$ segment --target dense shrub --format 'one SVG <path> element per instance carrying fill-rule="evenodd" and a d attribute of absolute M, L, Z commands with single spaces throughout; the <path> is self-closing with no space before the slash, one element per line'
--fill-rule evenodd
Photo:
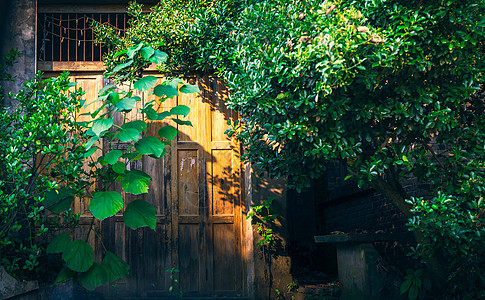
<path fill-rule="evenodd" d="M 60 186 L 69 186 L 75 195 L 83 192 L 84 184 L 82 165 L 84 150 L 78 124 L 74 123 L 74 114 L 81 105 L 79 101 L 82 91 L 68 91 L 71 86 L 66 73 L 55 79 L 41 80 L 40 72 L 33 80 L 26 82 L 15 98 L 19 106 L 14 110 L 7 107 L 1 109 L 0 114 L 0 180 L 0 254 L 1 264 L 12 274 L 20 278 L 35 278 L 40 269 L 39 261 L 45 254 L 44 233 L 57 230 L 66 220 L 75 221 L 72 215 L 65 214 L 59 218 L 50 217 L 42 212 L 51 203 L 48 198 Z M 53 206 L 52 210 L 67 211 L 69 207 L 61 208 Z"/>

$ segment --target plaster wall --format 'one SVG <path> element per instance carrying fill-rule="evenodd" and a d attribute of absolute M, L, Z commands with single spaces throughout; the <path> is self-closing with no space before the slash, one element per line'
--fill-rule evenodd
<path fill-rule="evenodd" d="M 36 70 L 36 58 L 35 56 L 36 42 L 35 34 L 36 30 L 36 14 L 37 0 L 16 0 L 14 1 L 6 1 L 0 7 L 1 12 L 0 19 L 1 34 L 0 37 L 0 53 L 3 55 L 13 49 L 18 49 L 21 56 L 17 58 L 15 64 L 6 71 L 15 76 L 16 81 L 8 82 L 2 82 L 6 92 L 12 91 L 15 94 L 22 87 L 22 83 L 34 77 Z M 5 106 L 15 105 L 12 99 L 5 98 Z"/>
<path fill-rule="evenodd" d="M 271 214 L 277 214 L 278 218 L 276 219 L 272 228 L 276 245 L 264 249 L 256 244 L 262 239 L 261 235 L 257 232 L 257 226 L 248 220 L 246 239 L 250 250 L 248 253 L 248 288 L 251 299 L 277 299 L 276 289 L 283 295 L 286 293 L 288 284 L 292 283 L 293 279 L 290 273 L 291 265 L 291 260 L 288 249 L 289 236 L 288 232 L 287 219 L 286 179 L 271 179 L 266 176 L 260 175 L 252 168 L 249 177 L 246 177 L 247 186 L 250 196 L 247 195 L 248 205 L 258 205 L 273 197 L 274 199 L 271 208 Z"/>

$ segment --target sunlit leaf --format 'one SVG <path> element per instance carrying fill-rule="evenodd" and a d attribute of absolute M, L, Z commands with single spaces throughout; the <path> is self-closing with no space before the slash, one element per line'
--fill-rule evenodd
<path fill-rule="evenodd" d="M 177 129 L 172 126 L 168 125 L 167 125 L 163 127 L 158 131 L 158 135 L 162 138 L 165 138 L 169 140 L 173 140 L 177 135 Z"/>
<path fill-rule="evenodd" d="M 90 202 L 89 206 L 89 210 L 92 212 L 93 216 L 100 220 L 113 216 L 119 211 L 123 208 L 123 199 L 120 194 L 116 191 L 97 191 L 94 195 Z"/>
<path fill-rule="evenodd" d="M 149 180 L 152 178 L 144 172 L 137 170 L 132 170 L 127 172 L 123 177 L 120 182 L 123 189 L 126 193 L 130 193 L 136 195 L 148 192 Z"/>
<path fill-rule="evenodd" d="M 147 76 L 137 80 L 134 84 L 134 88 L 140 91 L 147 91 L 151 89 L 156 83 L 157 82 L 157 78 L 154 76 Z"/>
<path fill-rule="evenodd" d="M 154 230 L 156 225 L 155 207 L 144 200 L 138 199 L 128 204 L 128 205 L 123 215 L 123 218 L 125 225 L 132 229 L 135 229 L 146 226 Z"/>

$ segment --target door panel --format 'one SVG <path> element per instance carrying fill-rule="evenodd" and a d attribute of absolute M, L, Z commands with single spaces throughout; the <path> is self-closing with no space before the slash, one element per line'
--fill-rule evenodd
<path fill-rule="evenodd" d="M 244 270 L 243 231 L 244 216 L 241 183 L 242 178 L 239 145 L 225 135 L 224 131 L 228 128 L 227 120 L 237 120 L 237 115 L 226 107 L 224 102 L 227 98 L 227 90 L 219 79 L 211 76 L 185 79 L 192 84 L 197 83 L 201 89 L 201 94 L 182 95 L 165 101 L 161 108 L 168 110 L 177 105 L 188 105 L 191 109 L 188 119 L 194 126 L 179 126 L 169 119 L 152 122 L 148 128 L 149 135 L 157 136 L 160 128 L 169 124 L 178 128 L 179 132 L 165 156 L 159 160 L 148 157 L 131 163 L 127 168 L 142 170 L 152 177 L 148 194 L 138 195 L 125 194 L 117 183 L 113 188 L 121 192 L 127 203 L 142 198 L 155 206 L 157 219 L 156 231 L 145 228 L 131 230 L 123 224 L 122 211 L 117 215 L 95 224 L 95 230 L 101 233 L 105 247 L 123 258 L 130 266 L 130 276 L 111 284 L 104 292 L 115 297 L 122 295 L 133 297 L 159 297 L 168 296 L 168 288 L 174 284 L 167 269 L 175 268 L 181 271 L 176 273 L 181 290 L 185 296 L 244 296 L 245 278 Z M 88 102 L 96 100 L 98 91 L 109 82 L 104 82 L 101 73 L 93 75 L 80 73 L 71 77 L 86 93 L 85 97 Z M 91 220 L 87 200 L 75 199 L 74 211 L 81 214 L 81 228 L 75 233 L 80 238 L 84 236 Z M 91 234 L 89 241 L 96 249 L 97 261 L 104 255 L 98 235 Z M 149 93 L 139 93 L 142 105 L 156 96 Z M 142 119 L 143 115 L 133 113 L 128 116 L 129 120 Z M 101 103 L 95 103 L 82 112 L 94 111 Z M 116 125 L 122 123 L 122 115 L 118 113 L 114 116 Z M 88 116 L 78 116 L 79 120 L 88 121 Z M 103 151 L 99 150 L 95 156 L 103 155 Z M 123 143 L 118 147 L 127 147 Z"/>

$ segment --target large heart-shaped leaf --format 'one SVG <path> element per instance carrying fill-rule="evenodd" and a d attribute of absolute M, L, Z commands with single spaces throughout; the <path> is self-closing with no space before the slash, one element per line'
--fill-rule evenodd
<path fill-rule="evenodd" d="M 80 240 L 76 240 L 71 243 L 69 248 L 63 253 L 62 257 L 65 262 L 70 269 L 77 272 L 84 272 L 88 270 L 92 265 L 94 261 L 94 252 L 91 246 L 85 242 Z"/>
<path fill-rule="evenodd" d="M 123 218 L 125 225 L 132 229 L 135 229 L 146 226 L 154 230 L 156 225 L 155 207 L 144 200 L 138 199 L 128 204 L 128 205 L 123 215 Z"/>
<path fill-rule="evenodd" d="M 134 56 L 144 45 L 144 43 L 142 42 L 138 44 L 129 48 L 127 51 L 127 55 L 130 59 L 134 57 Z"/>
<path fill-rule="evenodd" d="M 152 178 L 144 172 L 137 170 L 132 170 L 127 172 L 122 178 L 120 182 L 123 189 L 126 193 L 130 193 L 136 195 L 148 192 L 149 180 Z"/>
<path fill-rule="evenodd" d="M 155 157 L 156 158 L 160 158 L 165 151 L 163 151 L 165 146 L 159 139 L 153 136 L 147 136 L 138 141 L 135 145 L 135 147 L 140 154 L 145 155 L 151 155 Z"/>
<path fill-rule="evenodd" d="M 124 142 L 137 141 L 140 137 L 141 131 L 137 130 L 139 129 L 131 128 L 125 128 L 122 126 L 119 130 L 119 132 L 114 136 L 117 138 L 122 142 Z"/>
<path fill-rule="evenodd" d="M 122 128 L 134 128 L 140 131 L 144 131 L 147 129 L 147 125 L 144 121 L 140 120 L 133 120 L 135 121 L 128 122 L 123 125 Z"/>
<path fill-rule="evenodd" d="M 104 220 L 105 218 L 113 216 L 119 211 L 123 208 L 123 198 L 118 192 L 114 191 L 108 191 L 104 192 L 100 191 L 95 193 L 89 205 L 89 209 L 96 218 L 100 220 Z"/>
<path fill-rule="evenodd" d="M 82 274 L 80 282 L 81 282 L 82 286 L 88 290 L 93 290 L 100 286 L 101 286 L 109 282 L 109 276 L 107 271 L 105 267 L 100 264 L 96 263 L 95 262 L 87 272 Z"/>
<path fill-rule="evenodd" d="M 143 47 L 141 50 L 141 53 L 144 58 L 148 60 L 152 57 L 151 56 L 155 53 L 155 51 L 152 47 L 148 46 L 147 47 Z"/>
<path fill-rule="evenodd" d="M 151 108 L 153 107 L 149 107 L 143 110 L 143 111 L 146 115 L 147 119 L 152 120 L 158 120 L 158 114 L 155 109 Z"/>
<path fill-rule="evenodd" d="M 104 161 L 111 165 L 115 164 L 122 155 L 124 153 L 120 150 L 111 150 L 111 151 L 107 153 L 104 157 Z"/>
<path fill-rule="evenodd" d="M 69 188 L 64 188 L 60 189 L 56 189 L 46 192 L 43 203 L 46 208 L 51 211 L 55 213 L 60 213 L 65 211 L 69 209 L 74 199 L 73 190 Z"/>
<path fill-rule="evenodd" d="M 111 72 L 111 73 L 115 73 L 118 72 L 123 69 L 131 65 L 134 61 L 131 59 L 129 60 L 125 63 L 120 64 L 115 67 Z"/>
<path fill-rule="evenodd" d="M 60 271 L 55 281 L 55 283 L 63 282 L 72 278 L 76 278 L 77 277 L 77 273 L 68 268 L 64 267 L 60 270 Z"/>
<path fill-rule="evenodd" d="M 130 266 L 118 256 L 111 252 L 107 251 L 106 250 L 106 254 L 101 264 L 106 270 L 108 274 L 108 277 L 109 281 L 113 281 L 118 279 L 126 277 L 130 274 L 129 273 Z"/>
<path fill-rule="evenodd" d="M 185 85 L 180 88 L 180 92 L 183 93 L 189 94 L 192 93 L 199 93 L 200 91 L 199 87 L 196 85 L 192 85 L 186 84 L 188 85 Z"/>
<path fill-rule="evenodd" d="M 168 125 L 166 125 L 159 130 L 158 133 L 161 138 L 165 138 L 169 140 L 173 140 L 177 135 L 177 129 L 172 126 Z"/>
<path fill-rule="evenodd" d="M 151 56 L 149 60 L 154 63 L 156 64 L 160 64 L 165 63 L 168 57 L 167 53 L 163 52 L 159 50 L 155 50 L 154 54 Z"/>
<path fill-rule="evenodd" d="M 175 96 L 178 96 L 178 92 L 177 87 L 174 87 L 170 85 L 157 85 L 154 89 L 153 93 L 157 96 L 160 97 L 162 97 L 167 96 L 165 97 L 171 98 Z"/>
<path fill-rule="evenodd" d="M 140 79 L 134 83 L 134 88 L 140 91 L 147 91 L 151 89 L 156 83 L 157 82 L 157 78 L 154 76 L 147 76 Z"/>
<path fill-rule="evenodd" d="M 49 253 L 63 253 L 70 246 L 71 242 L 71 238 L 69 233 L 65 232 L 63 232 L 55 237 L 49 244 L 47 247 L 46 252 Z"/>
<path fill-rule="evenodd" d="M 125 98 L 115 104 L 116 109 L 119 111 L 130 111 L 136 108 L 136 103 L 137 101 L 141 101 L 141 98 L 137 96 L 133 97 L 127 98 Z"/>
<path fill-rule="evenodd" d="M 107 101 L 113 104 L 113 105 L 117 104 L 120 100 L 119 93 L 112 91 L 114 92 L 110 92 L 107 98 Z"/>
<path fill-rule="evenodd" d="M 126 166 L 126 164 L 124 162 L 118 161 L 112 166 L 113 171 L 119 174 L 124 174 Z"/>
<path fill-rule="evenodd" d="M 171 113 L 166 111 L 159 113 L 158 114 L 157 120 L 162 120 L 169 116 L 171 116 Z"/>
<path fill-rule="evenodd" d="M 186 117 L 190 111 L 190 108 L 184 105 L 180 105 L 173 107 L 170 111 L 170 113 L 173 115 L 184 115 L 182 116 Z"/>
<path fill-rule="evenodd" d="M 111 118 L 107 118 L 109 119 L 101 119 L 95 120 L 91 129 L 96 135 L 97 136 L 99 136 L 101 132 L 105 131 L 109 129 L 113 126 L 113 119 Z"/>

